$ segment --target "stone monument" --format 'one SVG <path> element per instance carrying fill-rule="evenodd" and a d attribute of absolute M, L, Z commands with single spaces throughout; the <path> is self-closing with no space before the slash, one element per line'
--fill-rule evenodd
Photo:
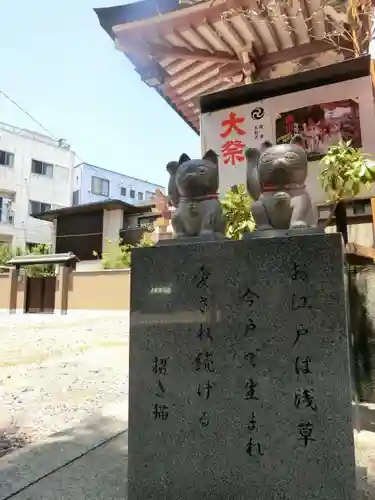
<path fill-rule="evenodd" d="M 356 488 L 343 257 L 341 236 L 337 234 L 301 234 L 293 237 L 257 238 L 246 241 L 220 241 L 136 249 L 133 254 L 131 301 L 129 419 L 129 500 L 350 500 L 356 500 Z"/>

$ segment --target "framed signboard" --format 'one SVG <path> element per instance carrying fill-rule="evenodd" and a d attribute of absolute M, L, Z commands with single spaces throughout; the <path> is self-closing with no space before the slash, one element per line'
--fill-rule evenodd
<path fill-rule="evenodd" d="M 339 101 L 323 103 L 292 110 L 279 114 L 276 120 L 276 140 L 277 144 L 288 143 L 294 135 L 299 134 L 304 138 L 309 160 L 317 160 L 327 153 L 328 149 L 332 146 L 338 144 L 341 140 L 346 141 L 351 140 L 354 148 L 362 148 L 362 139 L 360 123 L 359 108 L 358 103 L 352 100 L 343 100 Z"/>

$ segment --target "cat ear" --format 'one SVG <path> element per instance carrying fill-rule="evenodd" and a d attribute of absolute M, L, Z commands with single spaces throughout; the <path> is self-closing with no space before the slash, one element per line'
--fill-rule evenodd
<path fill-rule="evenodd" d="M 304 149 L 305 149 L 305 143 L 304 139 L 301 135 L 297 134 L 291 139 L 290 144 L 294 144 L 299 146 Z"/>
<path fill-rule="evenodd" d="M 180 165 L 185 162 L 190 160 L 190 158 L 187 154 L 183 153 L 180 157 L 178 163 Z"/>
<path fill-rule="evenodd" d="M 215 164 L 217 167 L 218 165 L 218 155 L 211 149 L 204 154 L 204 155 L 202 159 L 204 160 L 208 160 Z"/>
<path fill-rule="evenodd" d="M 166 169 L 170 175 L 171 175 L 175 174 L 179 166 L 179 163 L 175 161 L 171 161 L 166 165 Z"/>
<path fill-rule="evenodd" d="M 260 148 L 260 152 L 262 153 L 267 149 L 271 147 L 272 147 L 272 143 L 269 141 L 265 141 L 261 144 Z"/>

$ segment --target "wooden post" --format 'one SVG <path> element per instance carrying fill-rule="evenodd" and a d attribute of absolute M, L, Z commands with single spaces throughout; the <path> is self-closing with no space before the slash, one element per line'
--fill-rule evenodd
<path fill-rule="evenodd" d="M 371 209 L 372 217 L 373 233 L 375 236 L 375 198 L 371 198 Z"/>
<path fill-rule="evenodd" d="M 60 265 L 59 274 L 59 289 L 56 293 L 55 298 L 56 309 L 59 309 L 61 314 L 63 315 L 67 314 L 68 306 L 68 300 L 69 280 L 71 269 L 69 266 L 64 265 Z"/>
<path fill-rule="evenodd" d="M 17 309 L 17 299 L 18 277 L 18 271 L 17 267 L 11 267 L 9 270 L 9 313 L 11 314 L 15 314 Z"/>

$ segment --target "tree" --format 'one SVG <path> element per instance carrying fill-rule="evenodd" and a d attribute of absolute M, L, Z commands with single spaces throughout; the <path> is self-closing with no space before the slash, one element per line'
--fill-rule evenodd
<path fill-rule="evenodd" d="M 20 247 L 13 248 L 9 243 L 0 244 L 0 266 L 8 266 L 8 262 L 15 256 L 30 255 L 47 255 L 51 253 L 51 249 L 49 245 L 41 244 L 34 245 L 30 251 L 23 251 Z M 51 264 L 39 264 L 25 267 L 25 274 L 30 277 L 45 276 L 55 276 L 55 265 Z"/>
<path fill-rule="evenodd" d="M 107 238 L 107 251 L 102 253 L 101 260 L 103 269 L 125 269 L 131 267 L 131 253 L 133 248 L 147 247 L 154 246 L 154 243 L 151 238 L 149 232 L 145 232 L 142 237 L 140 242 L 136 245 L 123 244 L 122 239 L 119 238 L 113 241 Z M 93 255 L 99 259 L 99 254 L 94 250 Z"/>
<path fill-rule="evenodd" d="M 15 251 L 16 250 L 12 249 L 11 245 L 6 243 L 2 243 L 1 245 L 0 243 L 0 266 L 2 266 L 7 267 L 8 265 L 9 260 L 15 255 Z M 2 269 L 0 269 L 0 272 L 2 272 Z"/>
<path fill-rule="evenodd" d="M 368 163 L 367 156 L 357 149 L 352 147 L 349 141 L 331 147 L 322 160 L 323 167 L 319 176 L 323 187 L 327 193 L 332 206 L 330 216 L 326 224 L 327 226 L 335 215 L 336 219 L 336 228 L 343 236 L 344 242 L 348 244 L 348 234 L 346 210 L 346 200 L 358 194 L 362 187 L 370 187 L 375 177 L 375 168 Z M 362 398 L 364 385 L 371 379 L 371 363 L 369 357 L 368 339 L 373 333 L 373 324 L 370 320 L 371 316 L 368 310 L 368 306 L 363 288 L 359 287 L 359 282 L 356 277 L 357 271 L 356 266 L 348 265 L 347 268 L 349 303 L 350 307 L 350 329 L 352 334 L 354 371 L 357 397 Z"/>
<path fill-rule="evenodd" d="M 227 220 L 227 226 L 226 237 L 237 240 L 241 239 L 244 233 L 253 231 L 255 228 L 255 223 L 251 212 L 252 200 L 247 191 L 244 185 L 239 185 L 231 188 L 227 193 L 224 199 L 221 201 L 224 213 Z"/>
<path fill-rule="evenodd" d="M 26 266 L 26 272 L 27 276 L 32 277 L 42 277 L 55 276 L 55 264 L 35 264 L 37 265 Z M 36 244 L 38 245 L 33 245 L 32 249 L 25 255 L 46 255 L 51 254 L 51 246 L 44 244 Z"/>
<path fill-rule="evenodd" d="M 107 251 L 102 253 L 101 257 L 101 261 L 103 269 L 118 269 L 129 268 L 131 263 L 131 245 L 126 245 L 122 244 L 122 240 L 120 238 L 114 241 L 107 238 L 106 244 Z M 100 258 L 97 252 L 94 250 L 93 255 L 99 259 Z"/>
<path fill-rule="evenodd" d="M 375 168 L 369 164 L 367 159 L 368 155 L 351 146 L 351 141 L 342 142 L 331 147 L 321 161 L 323 165 L 319 176 L 322 186 L 328 195 L 331 206 L 331 212 L 326 225 L 329 225 L 333 217 L 336 216 L 336 226 L 338 231 L 342 233 L 344 242 L 348 244 L 348 233 L 346 211 L 346 199 L 351 198 L 357 195 L 363 187 L 370 188 L 375 176 Z"/>

